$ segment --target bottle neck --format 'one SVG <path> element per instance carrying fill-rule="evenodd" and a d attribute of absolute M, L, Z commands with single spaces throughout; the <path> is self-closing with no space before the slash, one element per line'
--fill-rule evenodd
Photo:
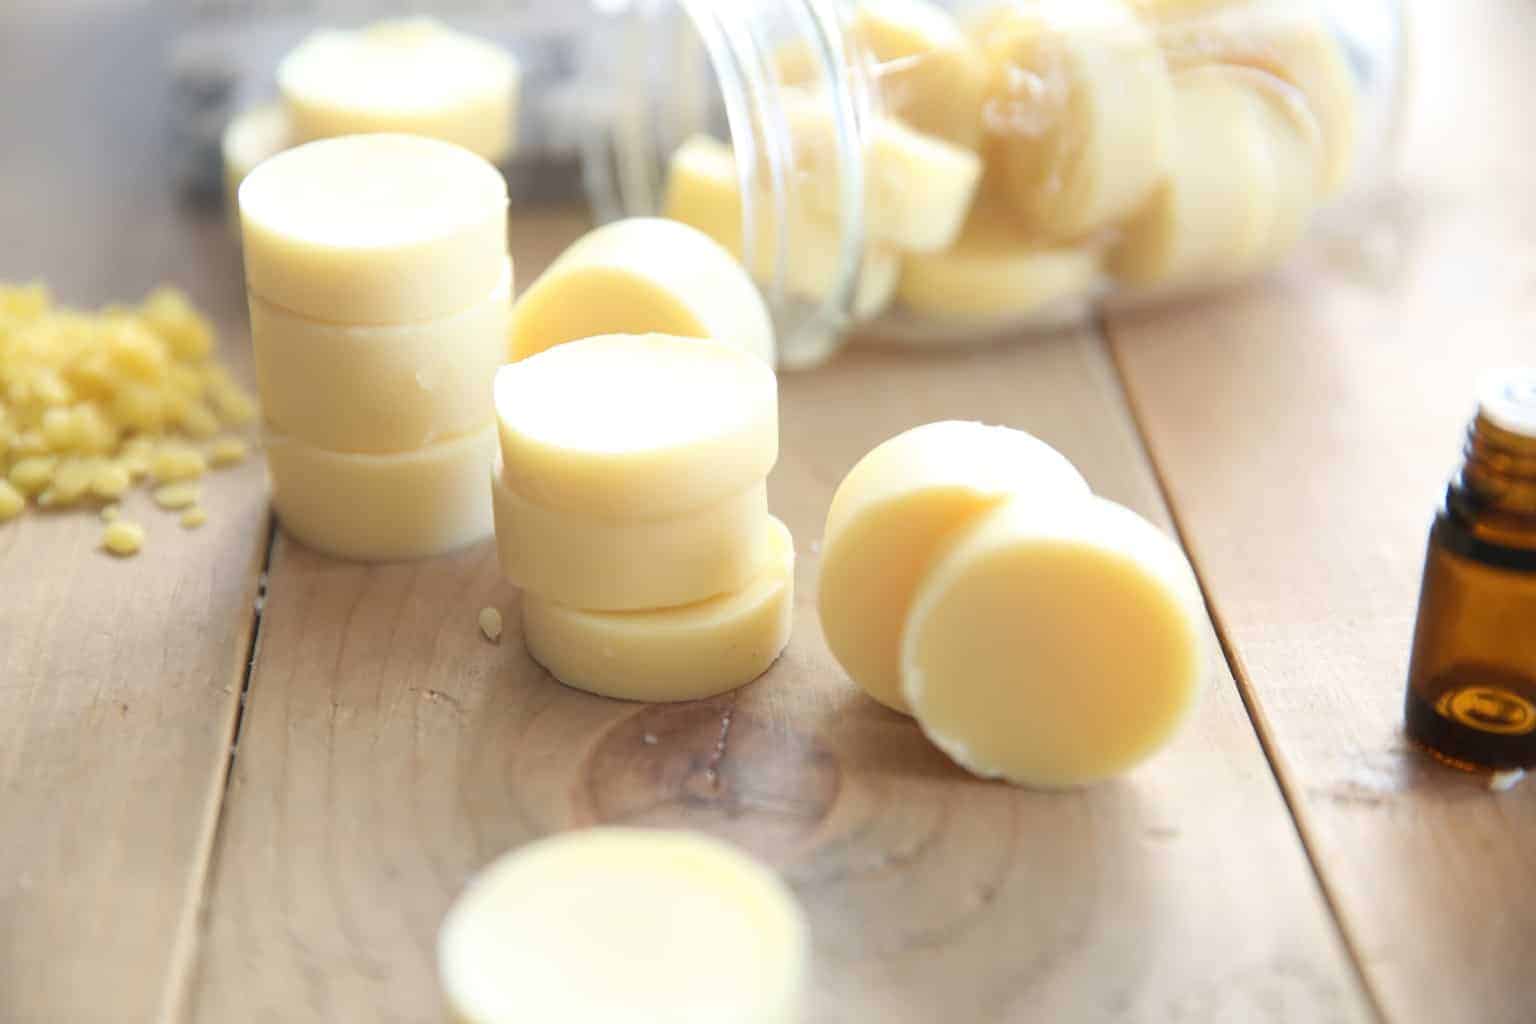
<path fill-rule="evenodd" d="M 1468 428 L 1463 464 L 1458 483 L 1473 498 L 1482 512 L 1521 519 L 1530 517 L 1532 533 L 1536 537 L 1536 438 L 1501 427 L 1480 414 Z"/>

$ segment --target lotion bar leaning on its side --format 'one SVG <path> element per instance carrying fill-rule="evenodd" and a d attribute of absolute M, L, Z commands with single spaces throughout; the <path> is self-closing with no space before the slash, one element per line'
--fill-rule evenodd
<path fill-rule="evenodd" d="M 968 523 L 1015 494 L 1040 503 L 1069 505 L 1087 500 L 1090 488 L 1070 462 L 1049 446 L 1023 431 L 973 422 L 941 421 L 913 428 L 877 446 L 852 468 L 834 494 L 825 529 L 819 589 L 820 617 L 829 647 L 846 672 L 872 697 L 898 711 L 908 712 L 900 681 L 900 654 L 904 624 L 913 594 L 945 541 Z"/>
<path fill-rule="evenodd" d="M 902 643 L 903 694 L 925 734 L 958 763 L 978 774 L 1044 788 L 1092 783 L 1125 772 L 1164 745 L 1196 704 L 1206 659 L 1204 607 L 1195 577 L 1176 542 L 1125 507 L 1097 497 L 1070 503 L 1013 500 L 994 509 L 967 529 L 926 573 L 913 598 Z"/>
<path fill-rule="evenodd" d="M 500 423 L 504 481 L 519 496 L 547 508 L 612 520 L 666 519 L 709 505 L 763 481 L 778 455 L 777 381 L 768 364 L 735 348 L 707 340 L 652 334 L 593 337 L 565 344 L 499 370 L 494 385 L 495 408 Z"/>
<path fill-rule="evenodd" d="M 746 270 L 725 247 L 694 227 L 662 218 L 629 218 L 598 227 L 574 243 L 517 299 L 512 328 L 511 357 L 520 360 L 568 342 L 599 335 L 657 333 L 709 339 L 736 347 L 772 365 L 775 357 L 774 328 L 762 297 Z"/>
<path fill-rule="evenodd" d="M 386 453 L 408 451 L 482 428 L 490 416 L 492 385 L 497 368 L 506 362 L 512 281 L 511 263 L 504 263 L 504 277 L 491 293 L 467 309 L 452 316 L 397 325 L 341 325 L 311 320 L 250 295 L 251 335 L 264 414 L 276 429 L 304 443 L 341 452 Z"/>
<path fill-rule="evenodd" d="M 525 590 L 522 605 L 524 640 L 530 655 L 565 685 L 613 698 L 650 701 L 677 701 L 706 698 L 745 685 L 766 672 L 787 645 L 792 625 L 794 551 L 789 529 L 777 519 L 766 517 L 768 552 L 755 577 L 739 590 L 685 606 L 646 611 L 620 612 L 583 611 L 555 604 L 540 593 Z"/>
<path fill-rule="evenodd" d="M 457 144 L 493 162 L 501 162 L 513 149 L 519 69 L 511 54 L 493 42 L 451 29 L 429 17 L 390 19 L 356 31 L 323 30 L 313 33 L 280 62 L 275 76 L 299 138 L 306 140 L 363 133 L 394 132 L 430 137 Z"/>
<path fill-rule="evenodd" d="M 383 134 L 333 138 L 298 146 L 262 162 L 239 187 L 247 289 L 267 302 L 313 319 L 347 324 L 398 324 L 453 315 L 486 298 L 506 274 L 508 193 L 501 173 L 482 158 L 451 144 L 415 136 Z"/>
<path fill-rule="evenodd" d="M 438 939 L 439 976 L 451 1018 L 460 1024 L 611 1024 L 615 1022 L 730 1022 L 734 1024 L 793 1024 L 800 1019 L 809 966 L 808 926 L 792 892 L 773 872 L 731 846 L 701 833 L 603 826 L 540 838 L 501 857 L 472 880 L 445 918 Z"/>
<path fill-rule="evenodd" d="M 766 482 L 759 481 L 732 495 L 664 519 L 614 520 L 567 509 L 550 509 L 522 498 L 501 479 L 499 461 L 491 481 L 499 559 L 506 579 L 553 602 L 584 609 L 617 611 L 667 607 L 700 601 L 744 586 L 760 572 L 769 548 Z"/>
<path fill-rule="evenodd" d="M 487 474 L 496 449 L 496 430 L 493 424 L 473 433 L 408 453 L 381 455 L 330 452 L 267 430 L 265 442 L 275 510 L 285 530 L 311 547 L 331 555 L 363 561 L 405 560 L 445 553 L 491 535 L 492 513 Z"/>
<path fill-rule="evenodd" d="M 744 262 L 743 205 L 735 159 L 729 146 L 711 137 L 697 134 L 684 142 L 671 156 L 664 210 L 666 216 L 703 231 Z M 824 301 L 841 277 L 842 250 L 836 228 L 807 216 L 797 208 L 791 212 L 782 241 L 786 247 L 784 288 L 791 294 L 813 301 Z M 894 293 L 899 265 L 898 255 L 889 248 L 873 245 L 866 247 L 853 299 L 853 313 L 862 319 L 876 315 L 888 305 Z M 773 231 L 772 201 L 765 193 L 753 204 L 757 226 L 749 268 L 760 280 L 770 280 L 776 272 L 780 236 Z"/>

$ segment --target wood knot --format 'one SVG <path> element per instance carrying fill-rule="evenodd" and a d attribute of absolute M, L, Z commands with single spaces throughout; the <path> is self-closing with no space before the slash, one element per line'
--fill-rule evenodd
<path fill-rule="evenodd" d="M 590 756 L 582 783 L 586 807 L 594 822 L 664 827 L 702 828 L 766 855 L 792 847 L 815 831 L 833 807 L 841 781 L 836 758 L 815 739 L 736 707 L 734 695 L 714 700 L 649 706 L 607 731 Z"/>

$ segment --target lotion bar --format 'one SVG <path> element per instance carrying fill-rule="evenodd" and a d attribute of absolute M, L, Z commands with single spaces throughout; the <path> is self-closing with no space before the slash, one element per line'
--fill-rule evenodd
<path fill-rule="evenodd" d="M 767 488 L 762 480 L 737 493 L 664 519 L 614 520 L 568 509 L 550 509 L 526 499 L 505 484 L 498 467 L 491 480 L 499 558 L 505 577 L 525 590 L 554 602 L 585 609 L 636 610 L 692 603 L 743 587 L 759 573 L 769 550 Z"/>
<path fill-rule="evenodd" d="M 1013 500 L 994 509 L 960 535 L 926 574 L 915 592 L 901 645 L 902 692 L 925 734 L 956 761 L 977 774 L 1043 787 L 1078 786 L 1125 772 L 1165 744 L 1196 703 L 1206 656 L 1203 605 L 1194 575 L 1175 541 L 1133 512 L 1102 498 L 1069 502 Z"/>
<path fill-rule="evenodd" d="M 503 176 L 489 163 L 459 146 L 416 136 L 381 134 L 326 139 L 290 149 L 260 164 L 239 188 L 248 292 L 274 305 L 312 319 L 351 324 L 397 324 L 452 315 L 486 299 L 507 271 L 507 192 Z"/>
<path fill-rule="evenodd" d="M 492 511 L 486 473 L 497 449 L 494 423 L 470 434 L 406 453 L 381 455 L 330 452 L 268 430 L 265 439 L 275 509 L 285 530 L 309 546 L 338 557 L 369 561 L 403 560 L 445 553 L 491 535 Z"/>
<path fill-rule="evenodd" d="M 452 316 L 397 325 L 343 325 L 311 320 L 251 295 L 249 304 L 256 369 L 266 417 L 280 432 L 307 444 L 340 452 L 386 453 L 407 451 L 483 428 L 491 414 L 491 391 L 496 369 L 506 361 L 512 280 L 511 265 L 503 260 L 503 280 L 471 307 Z"/>
<path fill-rule="evenodd" d="M 493 43 L 449 28 L 428 17 L 389 19 L 357 31 L 322 30 L 311 35 L 281 61 L 277 69 L 278 85 L 298 136 L 304 140 L 365 133 L 394 132 L 431 137 L 460 145 L 492 162 L 502 161 L 513 149 L 519 69 L 511 54 Z"/>
<path fill-rule="evenodd" d="M 659 218 L 629 218 L 598 227 L 573 244 L 520 296 L 515 309 L 511 347 L 512 358 L 517 361 L 570 341 L 606 334 L 650 332 L 711 339 L 740 349 L 771 365 L 775 354 L 773 326 L 760 292 L 736 258 L 712 238 L 690 225 Z"/>
<path fill-rule="evenodd" d="M 915 312 L 974 317 L 1026 317 L 1058 304 L 1091 295 L 1100 281 L 1103 258 L 1097 249 L 1089 245 L 1046 247 L 1026 239 L 1011 225 L 1009 214 L 988 204 L 977 208 L 954 247 L 938 253 L 904 255 L 897 295 L 902 304 Z"/>
<path fill-rule="evenodd" d="M 655 1024 L 793 1024 L 800 1019 L 809 963 L 808 927 L 791 891 L 773 872 L 733 847 L 701 833 L 604 826 L 541 838 L 501 857 L 474 878 L 447 915 L 438 938 L 439 975 L 449 1012 L 458 1024 L 614 1024 L 620 1022 Z"/>
<path fill-rule="evenodd" d="M 753 210 L 757 224 L 751 261 L 744 260 L 744 209 L 735 159 L 730 146 L 706 135 L 696 135 L 685 141 L 671 156 L 664 210 L 667 217 L 692 226 L 709 235 L 745 263 L 760 280 L 771 280 L 777 271 L 780 239 L 773 231 L 773 206 L 767 194 L 758 197 Z M 833 227 L 804 214 L 798 205 L 790 210 L 785 235 L 784 288 L 790 293 L 816 302 L 826 299 L 840 278 L 842 254 L 838 233 Z M 888 305 L 895 291 L 899 264 L 897 253 L 887 247 L 869 246 L 865 252 L 853 300 L 854 315 L 872 318 Z"/>
<path fill-rule="evenodd" d="M 563 345 L 499 369 L 494 385 L 495 406 L 500 422 L 503 478 L 511 489 L 536 504 L 608 519 L 665 519 L 708 505 L 762 481 L 776 461 L 778 450 L 777 387 L 774 372 L 766 363 L 740 350 L 708 340 L 652 334 L 595 336 Z"/>
<path fill-rule="evenodd" d="M 649 701 L 679 701 L 709 697 L 747 684 L 767 670 L 787 645 L 792 624 L 794 549 L 789 531 L 781 521 L 766 516 L 768 553 L 754 577 L 739 590 L 690 605 L 646 611 L 618 612 L 583 611 L 555 604 L 543 593 L 525 589 L 522 607 L 525 644 L 531 656 L 565 685 L 612 698 Z"/>
<path fill-rule="evenodd" d="M 973 422 L 942 421 L 913 428 L 877 446 L 856 464 L 836 490 L 827 519 L 822 554 L 819 598 L 821 623 L 830 649 L 848 674 L 871 696 L 897 711 L 909 711 L 901 691 L 900 654 L 904 625 L 914 592 L 946 541 L 966 525 L 1015 494 L 1047 504 L 1076 502 L 1089 496 L 1088 485 L 1071 463 L 1049 446 L 1023 431 Z"/>

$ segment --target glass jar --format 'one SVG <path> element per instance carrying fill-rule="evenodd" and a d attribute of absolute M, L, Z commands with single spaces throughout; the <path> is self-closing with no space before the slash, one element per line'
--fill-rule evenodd
<path fill-rule="evenodd" d="M 508 164 L 516 211 L 569 199 L 578 185 L 595 219 L 669 215 L 707 232 L 736 254 L 758 280 L 776 320 L 781 366 L 801 367 L 823 362 L 848 338 L 938 347 L 1024 335 L 1084 319 L 1102 302 L 1164 301 L 1262 272 L 1286 257 L 1323 212 L 1376 183 L 1389 165 L 1404 70 L 1403 0 L 592 0 L 587 4 L 509 0 L 439 11 L 444 20 L 511 46 L 523 66 L 518 151 Z M 280 32 L 266 31 L 262 48 L 240 47 L 244 80 L 270 83 L 276 36 L 293 44 L 295 18 Z M 344 25 L 389 13 L 373 6 L 340 19 L 328 4 L 324 12 Z"/>

